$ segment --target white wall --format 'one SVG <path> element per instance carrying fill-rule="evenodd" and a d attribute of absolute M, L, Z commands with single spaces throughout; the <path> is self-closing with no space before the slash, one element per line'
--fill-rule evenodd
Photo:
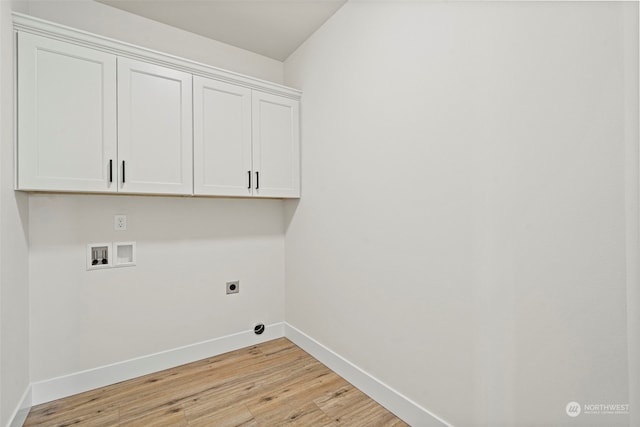
<path fill-rule="evenodd" d="M 37 17 L 134 44 L 203 63 L 276 83 L 282 83 L 283 64 L 279 61 L 220 42 L 213 40 L 154 21 L 90 0 L 29 0 L 28 14 Z"/>
<path fill-rule="evenodd" d="M 624 25 L 629 37 L 625 37 L 625 95 L 625 132 L 626 150 L 625 155 L 626 163 L 625 167 L 626 181 L 626 232 L 627 244 L 626 248 L 627 314 L 628 359 L 629 367 L 629 401 L 631 408 L 630 426 L 640 425 L 640 262 L 640 195 L 640 148 L 638 143 L 640 130 L 638 120 L 640 75 L 639 71 L 638 44 L 632 42 L 640 39 L 640 29 L 637 25 L 640 9 L 637 13 L 625 13 L 625 20 Z"/>
<path fill-rule="evenodd" d="M 638 140 L 625 141 L 625 128 L 638 128 L 637 82 L 625 87 L 625 72 L 637 73 L 637 5 L 620 3 L 488 2 L 362 2 L 350 1 L 285 62 L 285 83 L 302 89 L 303 199 L 286 203 L 286 321 L 426 408 L 457 426 L 629 425 L 629 417 L 585 415 L 571 420 L 565 413 L 566 403 L 628 403 L 625 237 L 625 148 Z"/>
<path fill-rule="evenodd" d="M 284 246 L 281 201 L 123 196 L 56 195 L 31 195 L 30 203 L 31 369 L 34 382 L 249 330 L 258 320 L 268 324 L 284 321 Z M 137 241 L 137 266 L 86 272 L 86 245 L 93 242 Z M 113 216 L 120 213 L 128 214 L 128 230 L 113 231 Z M 226 296 L 225 282 L 240 279 L 240 294 Z"/>
<path fill-rule="evenodd" d="M 275 200 L 251 200 L 171 198 L 129 196 L 37 195 L 29 195 L 29 238 L 31 380 L 35 382 L 228 335 L 250 329 L 257 320 L 267 324 L 284 321 L 284 239 L 282 202 Z M 276 82 L 282 81 L 282 63 L 135 16 L 92 1 L 30 2 L 28 13 L 38 17 Z M 137 241 L 138 265 L 134 268 L 93 271 L 85 271 L 85 249 L 90 242 Z M 113 232 L 113 214 L 128 214 L 128 231 Z M 240 295 L 225 296 L 225 281 L 241 280 Z"/>
<path fill-rule="evenodd" d="M 28 250 L 27 246 L 28 224 L 28 197 L 23 194 L 16 194 L 13 190 L 13 50 L 13 37 L 11 15 L 12 10 L 24 10 L 24 4 L 16 1 L 0 1 L 0 201 L 0 425 L 7 425 L 20 404 L 29 384 L 28 313 Z"/>

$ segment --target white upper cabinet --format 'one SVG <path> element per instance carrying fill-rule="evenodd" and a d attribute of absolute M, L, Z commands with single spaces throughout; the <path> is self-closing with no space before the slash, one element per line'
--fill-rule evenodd
<path fill-rule="evenodd" d="M 300 196 L 299 107 L 299 101 L 288 98 L 260 92 L 253 91 L 252 99 L 253 161 L 255 183 L 254 188 L 254 195 L 261 197 L 271 197 L 294 198 Z"/>
<path fill-rule="evenodd" d="M 194 76 L 194 195 L 207 195 L 248 196 L 286 198 L 299 197 L 300 168 L 299 163 L 299 104 L 297 100 L 265 93 L 211 79 Z"/>
<path fill-rule="evenodd" d="M 18 188 L 28 190 L 84 191 L 115 192 L 117 187 L 115 182 L 116 140 L 116 56 L 91 49 L 26 33 L 20 33 L 18 41 L 18 119 L 17 180 Z"/>
<path fill-rule="evenodd" d="M 300 168 L 299 91 L 293 89 L 80 31 L 67 27 L 14 13 L 14 26 L 18 40 L 17 93 L 16 184 L 17 190 L 101 193 L 149 194 L 290 198 L 300 197 Z"/>
<path fill-rule="evenodd" d="M 251 89 L 197 76 L 194 76 L 194 187 L 194 195 L 205 195 L 250 196 L 252 192 L 251 112 Z"/>
<path fill-rule="evenodd" d="M 120 173 L 119 180 L 119 191 L 129 193 L 175 194 L 192 194 L 192 76 L 186 73 L 126 58 L 118 58 L 118 156 Z"/>

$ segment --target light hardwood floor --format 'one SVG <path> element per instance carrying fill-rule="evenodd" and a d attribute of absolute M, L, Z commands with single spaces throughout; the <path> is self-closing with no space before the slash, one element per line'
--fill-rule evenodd
<path fill-rule="evenodd" d="M 24 426 L 216 426 L 408 426 L 398 418 L 284 337 L 265 343 L 73 396 L 33 407 Z"/>

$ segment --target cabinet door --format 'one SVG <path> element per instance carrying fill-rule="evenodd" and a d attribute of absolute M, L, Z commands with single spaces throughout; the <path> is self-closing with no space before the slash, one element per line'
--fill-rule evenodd
<path fill-rule="evenodd" d="M 261 197 L 300 197 L 299 118 L 299 101 L 256 91 L 253 91 L 252 97 L 253 163 L 254 170 L 255 188 L 254 195 Z"/>
<path fill-rule="evenodd" d="M 116 191 L 115 175 L 116 159 L 116 57 L 110 54 L 26 33 L 18 33 L 18 133 L 17 156 L 17 188 L 24 190 L 39 190 L 105 192 Z"/>
<path fill-rule="evenodd" d="M 205 195 L 248 196 L 252 194 L 251 122 L 251 90 L 240 86 L 233 85 L 210 79 L 194 76 L 194 195 Z"/>
<path fill-rule="evenodd" d="M 126 58 L 118 58 L 118 135 L 119 191 L 127 193 L 192 194 L 192 76 L 186 73 Z"/>

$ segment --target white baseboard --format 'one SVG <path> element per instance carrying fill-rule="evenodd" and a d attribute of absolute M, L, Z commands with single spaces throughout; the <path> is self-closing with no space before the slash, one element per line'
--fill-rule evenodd
<path fill-rule="evenodd" d="M 153 354 L 55 378 L 38 382 L 32 384 L 32 404 L 36 405 L 120 382 L 207 358 L 260 343 L 283 337 L 284 333 L 284 323 L 277 323 L 266 326 L 264 334 L 258 335 L 254 334 L 253 330 L 246 331 L 182 347 Z"/>
<path fill-rule="evenodd" d="M 18 406 L 14 411 L 9 421 L 8 427 L 22 427 L 32 406 L 32 389 L 30 385 L 25 391 L 22 397 Z"/>
<path fill-rule="evenodd" d="M 407 423 L 416 427 L 440 427 L 445 426 L 452 427 L 449 423 L 411 400 L 358 367 L 294 327 L 285 322 L 285 336 L 294 343 L 376 401 Z"/>

